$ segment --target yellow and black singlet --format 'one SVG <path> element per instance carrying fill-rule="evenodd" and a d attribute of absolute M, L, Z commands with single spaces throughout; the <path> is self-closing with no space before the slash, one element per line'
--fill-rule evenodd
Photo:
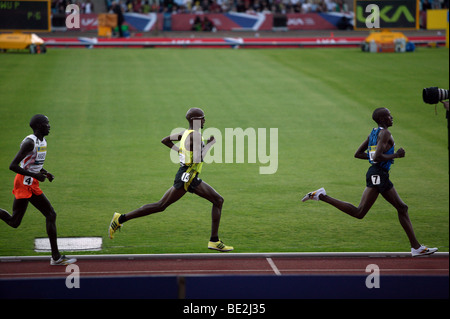
<path fill-rule="evenodd" d="M 195 163 L 193 160 L 194 156 L 193 151 L 186 150 L 185 145 L 186 140 L 189 136 L 195 130 L 186 130 L 183 134 L 180 142 L 179 153 L 180 164 L 183 168 L 183 166 L 187 166 L 187 170 L 182 174 L 181 179 L 184 183 L 185 190 L 188 190 L 188 188 L 193 179 L 200 173 L 204 162 Z M 202 145 L 201 150 L 204 146 L 204 140 L 202 136 L 201 141 Z"/>

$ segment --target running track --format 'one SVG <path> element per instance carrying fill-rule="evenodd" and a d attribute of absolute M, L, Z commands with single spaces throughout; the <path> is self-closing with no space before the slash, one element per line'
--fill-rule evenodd
<path fill-rule="evenodd" d="M 449 262 L 448 253 L 438 253 L 430 256 L 412 257 L 407 253 L 306 253 L 241 254 L 225 253 L 210 254 L 138 255 L 86 255 L 76 256 L 81 276 L 130 276 L 149 275 L 156 276 L 169 275 L 173 276 L 188 275 L 309 275 L 367 275 L 366 268 L 370 263 L 378 266 L 381 274 L 400 275 L 449 275 Z M 68 277 L 64 267 L 49 266 L 49 257 L 38 257 L 0 257 L 0 279 L 15 278 Z"/>
<path fill-rule="evenodd" d="M 18 257 L 0 257 L 0 299 L 166 299 L 351 299 L 448 299 L 449 283 L 449 263 L 448 252 L 420 257 L 411 257 L 409 253 L 269 253 L 263 254 L 227 253 L 140 255 L 78 255 L 75 269 L 62 266 L 50 266 L 48 256 Z M 79 287 L 67 287 L 73 280 L 72 274 L 78 274 Z M 375 282 L 375 273 L 380 284 L 375 290 L 368 286 L 368 280 Z"/>
<path fill-rule="evenodd" d="M 437 253 L 431 256 L 411 257 L 409 253 L 332 253 L 326 254 L 316 253 L 282 253 L 264 254 L 207 253 L 209 254 L 139 255 L 88 255 L 76 256 L 81 276 L 138 276 L 147 275 L 156 276 L 205 275 L 348 275 L 367 275 L 366 267 L 371 264 L 378 265 L 381 274 L 398 275 L 423 275 L 428 276 L 449 274 L 449 262 L 448 253 Z M 19 278 L 68 277 L 64 267 L 49 266 L 49 257 L 38 257 L 0 257 L 0 279 Z"/>

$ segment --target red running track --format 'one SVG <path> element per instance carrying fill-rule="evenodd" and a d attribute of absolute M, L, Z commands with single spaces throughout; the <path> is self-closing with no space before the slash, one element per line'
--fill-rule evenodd
<path fill-rule="evenodd" d="M 412 257 L 405 253 L 376 253 L 308 254 L 296 253 L 288 254 L 225 254 L 163 255 L 92 255 L 74 256 L 79 259 L 76 264 L 79 268 L 81 276 L 95 277 L 104 276 L 137 276 L 221 275 L 329 275 L 367 275 L 366 267 L 371 264 L 378 265 L 381 275 L 449 275 L 449 260 L 448 253 L 439 253 L 430 256 Z M 20 278 L 67 277 L 66 266 L 50 266 L 48 257 L 0 257 L 0 279 Z"/>

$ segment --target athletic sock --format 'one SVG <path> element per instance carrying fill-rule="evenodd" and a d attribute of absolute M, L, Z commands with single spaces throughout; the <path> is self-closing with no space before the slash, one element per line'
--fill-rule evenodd
<path fill-rule="evenodd" d="M 217 237 L 211 237 L 210 240 L 212 242 L 218 242 L 219 240 L 219 238 Z"/>
<path fill-rule="evenodd" d="M 123 224 L 126 220 L 125 221 L 125 216 L 126 215 L 122 214 L 121 215 L 118 219 L 119 224 Z"/>

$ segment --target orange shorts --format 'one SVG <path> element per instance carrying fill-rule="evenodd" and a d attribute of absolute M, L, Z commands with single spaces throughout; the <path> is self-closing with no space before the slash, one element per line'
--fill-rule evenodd
<path fill-rule="evenodd" d="M 36 195 L 38 196 L 44 193 L 43 192 L 40 188 L 39 185 L 39 181 L 29 176 L 25 176 L 23 175 L 17 174 L 14 180 L 14 186 L 13 191 L 12 191 L 15 196 L 16 199 L 20 199 L 29 198 L 33 196 L 31 195 Z"/>

